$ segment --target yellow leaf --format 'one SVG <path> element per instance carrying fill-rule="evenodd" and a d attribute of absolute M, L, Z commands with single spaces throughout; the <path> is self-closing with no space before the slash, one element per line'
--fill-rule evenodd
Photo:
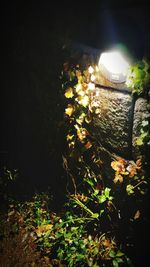
<path fill-rule="evenodd" d="M 92 120 L 93 119 L 89 116 L 86 116 L 85 118 L 85 122 L 89 124 Z"/>
<path fill-rule="evenodd" d="M 68 134 L 67 137 L 67 141 L 69 141 L 73 139 L 74 135 Z"/>
<path fill-rule="evenodd" d="M 89 98 L 86 94 L 85 96 L 80 96 L 77 98 L 76 99 L 77 102 L 81 105 L 85 107 L 87 107 L 89 103 Z"/>
<path fill-rule="evenodd" d="M 141 139 L 140 137 L 136 139 L 136 143 L 138 146 L 142 146 L 143 144 L 143 142 L 142 137 Z"/>
<path fill-rule="evenodd" d="M 137 160 L 136 163 L 137 167 L 139 167 L 140 168 L 142 164 L 142 162 L 141 158 Z"/>
<path fill-rule="evenodd" d="M 138 210 L 137 210 L 134 216 L 134 220 L 139 219 L 140 215 L 140 211 Z"/>
<path fill-rule="evenodd" d="M 42 234 L 52 229 L 53 225 L 51 224 L 47 224 L 45 225 L 41 225 L 36 228 L 35 231 L 38 237 L 39 235 L 39 238 Z"/>
<path fill-rule="evenodd" d="M 65 114 L 69 116 L 69 117 L 73 114 L 74 110 L 74 106 L 70 104 L 68 104 L 67 108 L 65 110 Z"/>
<path fill-rule="evenodd" d="M 76 130 L 79 130 L 80 128 L 78 124 L 75 124 L 74 126 Z"/>
<path fill-rule="evenodd" d="M 79 128 L 77 131 L 77 135 L 80 141 L 83 141 L 86 137 L 88 133 L 86 129 L 84 128 Z"/>
<path fill-rule="evenodd" d="M 44 256 L 44 258 L 47 264 L 50 264 L 50 260 L 48 256 Z"/>
<path fill-rule="evenodd" d="M 82 84 L 80 83 L 78 83 L 75 88 L 76 88 L 76 93 L 78 93 L 81 89 L 82 91 Z"/>
<path fill-rule="evenodd" d="M 75 197 L 81 201 L 86 202 L 88 199 L 88 197 L 83 194 L 77 193 Z"/>
<path fill-rule="evenodd" d="M 95 113 L 96 114 L 100 114 L 101 110 L 100 108 L 96 108 Z"/>
<path fill-rule="evenodd" d="M 108 239 L 104 239 L 103 244 L 105 247 L 111 247 L 111 245 L 112 245 L 110 240 Z"/>
<path fill-rule="evenodd" d="M 84 112 L 76 119 L 76 121 L 77 123 L 81 125 L 82 125 L 83 122 L 86 115 Z"/>
<path fill-rule="evenodd" d="M 93 161 L 95 162 L 95 163 L 100 166 L 103 164 L 103 161 L 99 159 Z"/>
<path fill-rule="evenodd" d="M 113 181 L 115 182 L 113 183 L 117 183 L 119 181 L 121 184 L 123 181 L 123 176 L 117 173 L 116 173 L 115 177 Z"/>
<path fill-rule="evenodd" d="M 120 173 L 126 172 L 125 171 L 125 163 L 123 159 L 118 159 L 120 160 L 111 162 L 111 167 L 116 171 Z"/>
<path fill-rule="evenodd" d="M 137 173 L 136 166 L 133 165 L 133 164 L 129 164 L 131 165 L 128 165 L 127 170 L 129 173 L 129 177 L 134 177 Z"/>
<path fill-rule="evenodd" d="M 90 73 L 89 72 L 88 70 L 84 70 L 83 73 L 84 77 L 87 79 L 88 78 Z"/>
<path fill-rule="evenodd" d="M 70 149 L 71 147 L 73 150 L 75 143 L 73 140 L 72 142 L 71 141 L 68 145 Z"/>
<path fill-rule="evenodd" d="M 76 75 L 79 80 L 82 80 L 82 74 L 80 70 L 76 70 Z"/>
<path fill-rule="evenodd" d="M 72 98 L 74 96 L 73 91 L 74 90 L 70 87 L 66 89 L 65 96 L 67 98 Z"/>

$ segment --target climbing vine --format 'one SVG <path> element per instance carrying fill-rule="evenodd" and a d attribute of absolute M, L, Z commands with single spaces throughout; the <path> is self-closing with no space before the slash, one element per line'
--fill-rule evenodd
<path fill-rule="evenodd" d="M 146 96 L 149 92 L 150 78 L 150 70 L 149 63 L 147 59 L 143 59 L 143 60 L 137 62 L 133 65 L 130 66 L 128 72 L 126 80 L 126 85 L 131 89 L 134 94 L 136 93 L 138 95 L 145 94 Z"/>
<path fill-rule="evenodd" d="M 66 140 L 68 145 L 68 149 L 64 157 L 65 167 L 72 180 L 73 188 L 74 193 L 69 193 L 70 205 L 74 208 L 74 212 L 79 216 L 87 217 L 86 224 L 87 229 L 97 236 L 104 233 L 111 235 L 112 240 L 119 236 L 119 231 L 122 221 L 128 221 L 128 223 L 135 220 L 139 220 L 142 216 L 140 209 L 140 204 L 142 196 L 147 192 L 147 183 L 142 166 L 142 158 L 138 158 L 135 162 L 119 158 L 112 160 L 111 166 L 114 171 L 114 178 L 108 177 L 103 177 L 102 171 L 103 165 L 96 140 L 94 140 L 88 130 L 94 116 L 100 112 L 100 108 L 98 104 L 99 89 L 96 88 L 94 83 L 98 70 L 97 66 L 88 66 L 87 69 L 80 69 L 78 64 L 76 66 L 65 63 L 62 76 L 64 95 L 66 98 L 65 118 L 67 126 Z M 141 89 L 143 85 L 143 78 L 146 76 L 145 71 L 140 69 L 139 73 L 136 70 L 136 79 L 133 74 L 132 85 L 134 89 L 133 92 L 141 93 Z M 112 259 L 112 265 L 116 267 L 122 264 L 130 264 L 129 258 L 124 258 L 118 259 L 111 257 L 109 251 L 109 260 Z M 125 239 L 123 244 L 119 245 L 126 250 Z M 135 205 L 132 204 L 135 197 Z M 113 252 L 115 256 L 118 252 Z M 128 209 L 125 203 L 128 203 Z M 137 80 L 135 84 L 133 80 Z M 122 251 L 121 255 L 125 255 Z M 91 223 L 91 218 L 93 222 Z"/>
<path fill-rule="evenodd" d="M 144 59 L 129 67 L 128 73 L 126 81 L 126 85 L 131 89 L 133 94 L 137 96 L 142 96 L 146 97 L 147 100 L 149 100 L 150 94 L 150 67 L 149 63 L 147 59 Z M 145 118 L 143 119 L 142 124 L 140 130 L 139 136 L 136 141 L 136 144 L 141 147 L 148 146 L 150 145 L 150 114 L 148 113 L 149 114 L 145 114 Z M 148 107 L 148 111 L 150 111 L 150 107 Z"/>
<path fill-rule="evenodd" d="M 6 223 L 4 225 L 3 238 L 6 243 L 13 236 L 18 235 L 20 239 L 19 244 L 24 244 L 33 242 L 44 257 L 44 266 L 73 267 L 83 266 L 100 267 L 123 267 L 132 266 L 132 259 L 127 255 L 131 253 L 132 248 L 136 245 L 132 239 L 132 235 L 136 222 L 142 220 L 143 215 L 142 202 L 147 191 L 148 182 L 143 168 L 144 162 L 143 157 L 138 157 L 135 161 L 122 158 L 112 158 L 110 165 L 111 172 L 109 176 L 104 173 L 103 168 L 104 163 L 99 152 L 99 145 L 96 139 L 91 135 L 90 126 L 94 116 L 100 113 L 99 99 L 99 89 L 95 85 L 96 77 L 99 71 L 97 65 L 88 65 L 86 69 L 72 63 L 65 63 L 61 74 L 62 88 L 62 95 L 65 102 L 64 115 L 66 139 L 66 148 L 63 154 L 63 166 L 69 179 L 66 190 L 67 192 L 68 200 L 59 214 L 50 211 L 50 202 L 51 200 L 47 194 L 35 195 L 32 201 L 18 204 L 12 202 L 9 207 Z M 11 180 L 13 177 L 11 172 L 5 169 L 4 175 Z M 36 267 L 36 259 L 30 256 L 31 265 Z M 147 127 L 147 122 L 143 122 L 143 131 L 148 131 Z M 141 79 L 146 76 L 143 72 Z M 137 85 L 138 92 L 142 91 Z M 142 87 L 142 81 L 138 85 Z M 145 142 L 144 138 L 141 142 Z"/>

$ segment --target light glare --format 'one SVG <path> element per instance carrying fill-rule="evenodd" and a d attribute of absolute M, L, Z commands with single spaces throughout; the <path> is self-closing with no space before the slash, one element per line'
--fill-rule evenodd
<path fill-rule="evenodd" d="M 99 68 L 103 71 L 104 68 L 105 70 L 105 72 L 109 72 L 109 77 L 111 73 L 111 79 L 119 82 L 122 78 L 120 77 L 124 77 L 124 80 L 127 73 L 129 66 L 129 64 L 121 54 L 119 51 L 112 51 L 110 52 L 105 52 L 101 54 L 99 62 Z"/>
<path fill-rule="evenodd" d="M 89 66 L 88 70 L 91 75 L 94 71 L 93 67 L 91 66 Z"/>
<path fill-rule="evenodd" d="M 90 82 L 89 84 L 88 82 L 88 89 L 90 90 L 94 90 L 95 88 L 95 84 Z"/>

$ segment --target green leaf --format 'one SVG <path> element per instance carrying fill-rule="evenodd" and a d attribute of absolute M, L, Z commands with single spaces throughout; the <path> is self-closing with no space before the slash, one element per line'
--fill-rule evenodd
<path fill-rule="evenodd" d="M 124 262 L 122 258 L 116 258 L 116 261 L 119 263 L 123 263 Z"/>
<path fill-rule="evenodd" d="M 104 210 L 100 210 L 100 217 L 104 212 Z"/>
<path fill-rule="evenodd" d="M 110 250 L 109 255 L 110 257 L 114 258 L 116 255 L 117 254 L 113 251 L 115 250 Z"/>
<path fill-rule="evenodd" d="M 92 179 L 85 178 L 84 180 L 92 187 L 94 186 L 94 184 L 92 180 Z"/>
<path fill-rule="evenodd" d="M 74 232 L 76 232 L 77 231 L 79 227 L 71 227 L 71 231 Z"/>
<path fill-rule="evenodd" d="M 130 195 L 134 193 L 134 185 L 133 187 L 130 183 L 128 186 L 127 184 L 126 190 L 129 196 Z"/>
<path fill-rule="evenodd" d="M 101 195 L 100 197 L 99 195 L 99 201 L 101 204 L 106 201 L 106 199 L 105 195 Z"/>
<path fill-rule="evenodd" d="M 69 248 L 72 250 L 70 251 L 75 251 L 77 249 L 74 247 Z"/>
<path fill-rule="evenodd" d="M 124 253 L 120 251 L 118 251 L 116 255 L 117 257 L 121 257 L 124 256 Z"/>
<path fill-rule="evenodd" d="M 114 267 L 118 267 L 119 265 L 116 259 L 113 260 L 113 265 Z"/>
<path fill-rule="evenodd" d="M 142 146 L 143 145 L 143 141 L 141 137 L 139 137 L 138 139 L 137 137 L 136 143 L 138 146 Z"/>
<path fill-rule="evenodd" d="M 92 218 L 96 218 L 95 219 L 99 217 L 99 214 L 97 213 L 93 213 Z"/>
<path fill-rule="evenodd" d="M 99 191 L 98 189 L 95 189 L 93 195 L 94 196 L 98 195 Z"/>
<path fill-rule="evenodd" d="M 143 122 L 142 120 L 142 126 L 144 127 L 148 125 L 149 124 L 148 120 L 144 120 Z"/>
<path fill-rule="evenodd" d="M 132 263 L 130 259 L 130 257 L 129 259 L 126 255 L 125 258 L 127 262 L 128 266 L 132 267 Z"/>
<path fill-rule="evenodd" d="M 105 190 L 105 194 L 106 198 L 109 198 L 109 194 L 111 189 L 106 187 Z"/>
<path fill-rule="evenodd" d="M 63 234 L 59 232 L 57 233 L 56 234 L 56 238 L 59 238 L 63 236 Z"/>

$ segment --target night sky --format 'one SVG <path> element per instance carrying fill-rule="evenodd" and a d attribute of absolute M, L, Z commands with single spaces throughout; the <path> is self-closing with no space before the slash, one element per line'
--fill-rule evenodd
<path fill-rule="evenodd" d="M 1 166 L 6 165 L 19 169 L 20 177 L 20 185 L 18 183 L 17 194 L 22 195 L 28 194 L 33 190 L 46 190 L 48 185 L 57 199 L 63 197 L 66 181 L 65 174 L 62 167 L 62 152 L 64 148 L 63 138 L 63 132 L 59 131 L 55 123 L 55 118 L 61 121 L 63 110 L 63 103 L 58 103 L 59 95 L 59 83 L 58 79 L 63 61 L 62 50 L 63 42 L 65 45 L 65 40 L 71 40 L 78 43 L 100 51 L 109 47 L 117 42 L 124 42 L 136 58 L 141 59 L 144 54 L 149 56 L 150 48 L 150 33 L 149 29 L 150 15 L 150 9 L 147 1 L 105 1 L 70 1 L 69 4 L 64 1 L 53 1 L 37 3 L 21 1 L 18 3 L 14 1 L 10 4 L 7 0 L 1 9 L 1 67 L 1 95 L 0 99 L 1 117 L 1 129 L 0 152 Z"/>

